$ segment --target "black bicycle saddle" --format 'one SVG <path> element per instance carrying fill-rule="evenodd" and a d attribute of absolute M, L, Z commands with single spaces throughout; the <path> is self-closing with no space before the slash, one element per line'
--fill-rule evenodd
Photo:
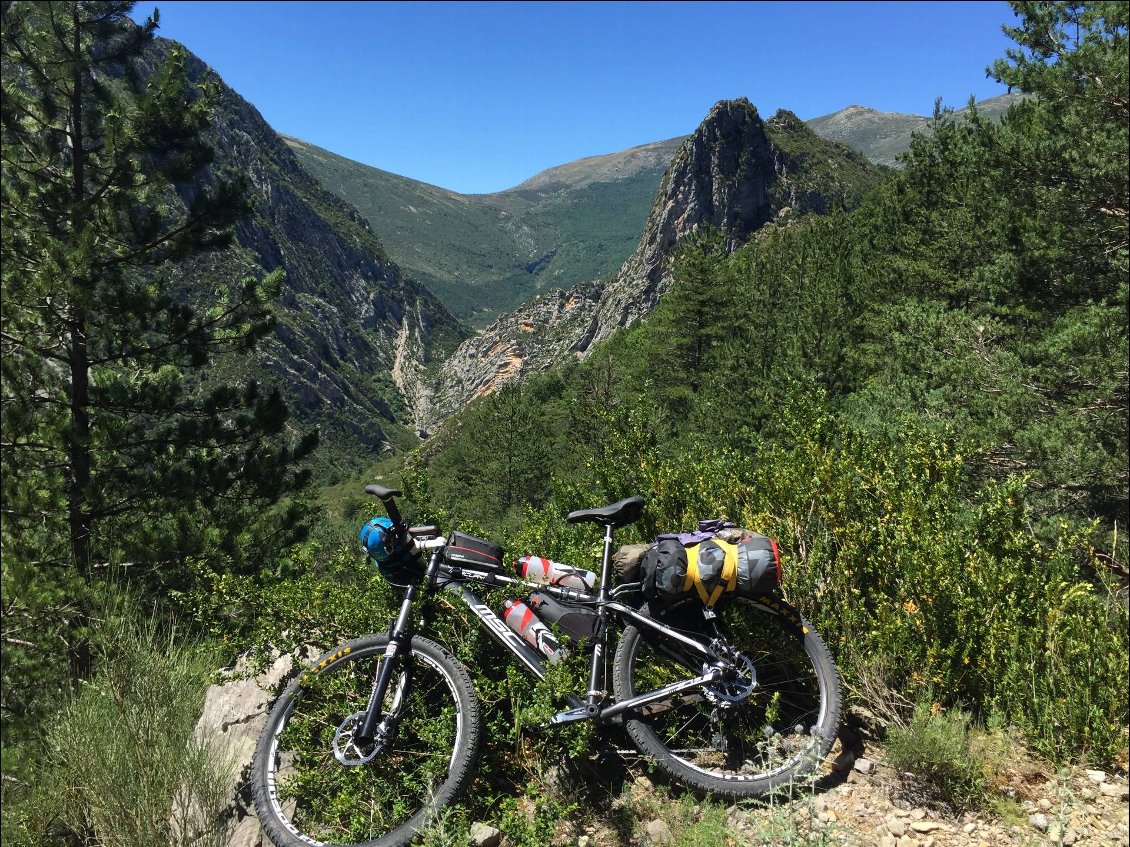
<path fill-rule="evenodd" d="M 623 527 L 636 521 L 642 516 L 644 505 L 644 499 L 637 496 L 624 499 L 608 506 L 600 508 L 577 510 L 569 513 L 566 518 L 567 522 L 572 523 L 592 522 L 602 526 Z"/>

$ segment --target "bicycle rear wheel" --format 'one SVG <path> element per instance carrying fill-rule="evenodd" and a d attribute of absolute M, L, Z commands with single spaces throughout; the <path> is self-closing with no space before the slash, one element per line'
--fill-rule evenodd
<path fill-rule="evenodd" d="M 395 737 L 366 764 L 346 766 L 334 755 L 334 735 L 349 716 L 364 711 L 388 643 L 387 635 L 358 638 L 327 654 L 292 682 L 274 706 L 258 743 L 252 767 L 252 792 L 261 826 L 276 847 L 308 847 L 312 845 L 364 845 L 368 847 L 401 847 L 409 842 L 440 808 L 454 800 L 471 776 L 481 733 L 481 718 L 472 683 L 464 667 L 438 644 L 422 637 L 412 638 L 410 656 L 396 656 L 398 663 L 384 705 L 386 713 L 395 709 L 402 717 Z M 404 688 L 409 665 L 411 684 Z"/>
<path fill-rule="evenodd" d="M 718 610 L 728 641 L 751 661 L 756 673 L 756 687 L 743 699 L 726 690 L 685 695 L 657 705 L 626 721 L 626 728 L 637 747 L 674 778 L 699 790 L 733 798 L 756 796 L 787 786 L 816 769 L 830 750 L 838 731 L 842 706 L 839 679 L 831 656 L 821 638 L 806 623 L 801 633 L 773 610 L 746 600 L 732 600 Z M 680 653 L 651 633 L 628 626 L 621 639 L 614 659 L 613 682 L 618 701 L 703 672 L 701 661 Z M 702 618 L 698 601 L 689 601 L 664 614 L 664 619 L 679 627 L 701 627 Z"/>

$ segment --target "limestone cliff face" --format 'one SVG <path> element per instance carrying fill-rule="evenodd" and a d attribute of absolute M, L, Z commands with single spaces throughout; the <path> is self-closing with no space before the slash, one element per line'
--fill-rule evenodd
<path fill-rule="evenodd" d="M 706 224 L 723 231 L 732 250 L 775 216 L 769 188 L 777 181 L 776 151 L 756 110 L 745 98 L 717 103 L 695 133 L 684 143 L 671 162 L 636 252 L 627 260 L 615 278 L 607 284 L 583 350 L 650 312 L 671 283 L 669 259 L 676 244 L 696 227 Z"/>
<path fill-rule="evenodd" d="M 697 131 L 682 144 L 667 170 L 638 247 L 614 278 L 540 296 L 495 322 L 475 338 L 462 344 L 443 368 L 432 399 L 417 416 L 433 428 L 473 399 L 496 390 L 507 381 L 546 368 L 568 356 L 584 357 L 593 345 L 648 314 L 672 284 L 670 260 L 677 243 L 701 224 L 721 229 L 733 250 L 767 223 L 812 211 L 821 212 L 852 197 L 856 179 L 877 180 L 879 174 L 857 154 L 838 144 L 821 141 L 790 113 L 780 113 L 767 124 L 746 98 L 716 103 Z"/>
<path fill-rule="evenodd" d="M 464 342 L 442 368 L 439 386 L 416 411 L 416 419 L 424 421 L 423 430 L 428 430 L 460 411 L 468 402 L 493 393 L 510 380 L 548 368 L 570 355 L 577 355 L 587 348 L 587 343 L 581 343 L 592 323 L 604 286 L 591 282 L 566 291 L 555 289 L 534 298 L 512 313 L 504 315 L 479 335 Z"/>
<path fill-rule="evenodd" d="M 261 341 L 252 359 L 244 364 L 248 372 L 280 387 L 296 419 L 304 425 L 320 425 L 328 438 L 366 450 L 385 449 L 411 421 L 410 413 L 421 393 L 430 393 L 430 379 L 423 376 L 433 359 L 445 358 L 467 333 L 427 289 L 405 276 L 387 255 L 365 219 L 355 209 L 320 185 L 299 163 L 294 154 L 251 104 L 224 85 L 209 136 L 216 155 L 211 170 L 177 188 L 184 203 L 214 182 L 217 171 L 246 176 L 255 210 L 235 227 L 235 246 L 219 254 L 198 258 L 180 270 L 188 291 L 282 268 L 286 276 L 277 310 L 277 332 Z M 204 63 L 189 54 L 187 68 L 190 78 L 198 82 L 208 70 Z M 171 47 L 171 43 L 158 38 L 150 57 L 154 65 Z"/>

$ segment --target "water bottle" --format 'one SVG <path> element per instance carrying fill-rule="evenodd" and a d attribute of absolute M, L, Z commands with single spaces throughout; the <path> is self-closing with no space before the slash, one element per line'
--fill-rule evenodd
<path fill-rule="evenodd" d="M 596 580 L 596 573 L 553 561 L 542 557 L 527 555 L 518 559 L 517 570 L 520 576 L 532 582 L 588 592 L 592 590 Z"/>
<path fill-rule="evenodd" d="M 506 600 L 503 607 L 503 616 L 506 624 L 540 652 L 552 663 L 557 662 L 567 654 L 566 649 L 559 644 L 551 629 L 546 625 L 526 603 L 520 601 Z"/>

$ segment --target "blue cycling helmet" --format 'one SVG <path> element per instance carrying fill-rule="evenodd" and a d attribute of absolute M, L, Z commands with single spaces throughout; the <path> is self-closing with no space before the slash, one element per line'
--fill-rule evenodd
<path fill-rule="evenodd" d="M 373 519 L 363 526 L 359 535 L 363 550 L 378 564 L 386 561 L 396 553 L 398 547 L 396 535 L 393 529 L 393 522 L 387 517 L 382 516 Z"/>

